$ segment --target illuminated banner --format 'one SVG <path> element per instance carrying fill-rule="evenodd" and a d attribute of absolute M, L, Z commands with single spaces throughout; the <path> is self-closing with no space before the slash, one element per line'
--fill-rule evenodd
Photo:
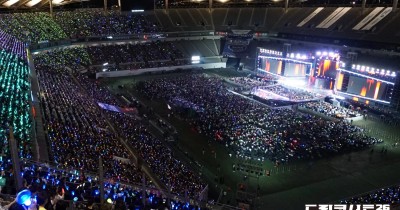
<path fill-rule="evenodd" d="M 103 109 L 115 112 L 124 113 L 135 113 L 133 114 L 137 113 L 137 109 L 135 108 L 129 107 L 127 108 L 119 107 L 112 105 L 107 104 L 98 102 L 98 105 Z"/>
<path fill-rule="evenodd" d="M 131 162 L 129 159 L 121 157 L 115 156 L 113 156 L 113 160 L 115 160 L 126 164 L 130 164 Z"/>
<path fill-rule="evenodd" d="M 347 70 L 339 69 L 337 78 L 337 82 L 335 86 L 337 91 L 338 91 L 349 96 L 375 101 L 386 103 L 390 103 L 392 94 L 394 87 L 394 83 L 392 82 L 376 78 L 370 76 Z"/>
<path fill-rule="evenodd" d="M 261 48 L 259 48 L 259 53 L 262 54 L 275 55 L 273 56 L 282 57 L 283 55 L 284 54 L 280 51 L 273 50 Z"/>
<path fill-rule="evenodd" d="M 351 68 L 352 70 L 356 70 L 362 73 L 371 75 L 384 76 L 396 77 L 396 73 L 397 72 L 386 69 L 381 69 L 373 67 L 361 65 L 353 64 Z"/>

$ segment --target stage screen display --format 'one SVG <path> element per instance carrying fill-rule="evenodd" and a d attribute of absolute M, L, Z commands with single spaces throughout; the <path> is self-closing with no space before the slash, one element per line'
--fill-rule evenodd
<path fill-rule="evenodd" d="M 390 98 L 388 98 L 387 93 L 387 88 L 389 88 L 394 85 L 391 85 L 384 82 L 375 80 L 370 78 L 361 77 L 353 75 L 349 75 L 349 83 L 347 87 L 347 91 L 345 92 L 352 94 L 361 96 L 373 99 L 388 101 L 390 101 Z"/>
<path fill-rule="evenodd" d="M 302 76 L 306 76 L 307 72 L 308 73 L 311 66 L 311 65 L 304 64 L 291 62 L 286 62 L 285 64 L 285 68 L 284 75 L 289 77 Z"/>
<path fill-rule="evenodd" d="M 259 57 L 259 68 L 260 68 L 265 71 L 274 74 L 281 75 L 282 73 L 282 60 L 279 60 L 271 59 L 263 57 Z"/>
<path fill-rule="evenodd" d="M 319 68 L 317 74 L 317 76 L 322 77 L 336 78 L 336 71 L 338 68 L 338 62 L 330 60 L 321 60 L 319 63 Z"/>

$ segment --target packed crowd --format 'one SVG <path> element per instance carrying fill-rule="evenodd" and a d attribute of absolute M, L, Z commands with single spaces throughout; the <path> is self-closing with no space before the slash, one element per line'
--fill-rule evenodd
<path fill-rule="evenodd" d="M 230 81 L 234 83 L 238 84 L 242 86 L 247 90 L 249 90 L 254 87 L 267 86 L 275 84 L 275 82 L 268 79 L 263 78 L 259 78 L 241 77 L 230 77 L 229 80 Z"/>
<path fill-rule="evenodd" d="M 26 62 L 16 55 L 9 53 L 5 50 L 0 50 L 0 120 L 1 124 L 0 129 L 0 176 L 12 176 L 12 164 L 9 144 L 10 132 L 10 127 L 12 127 L 14 137 L 16 141 L 18 149 L 18 156 L 22 158 L 32 158 L 31 143 L 31 133 L 32 129 L 31 118 L 31 110 L 29 105 L 30 97 L 30 91 L 29 70 Z"/>
<path fill-rule="evenodd" d="M 163 78 L 139 83 L 137 87 L 144 95 L 154 100 L 163 98 L 173 107 L 174 112 L 179 114 L 187 111 L 187 106 L 193 105 L 189 111 L 195 112 L 195 117 L 187 119 L 194 129 L 207 135 L 230 148 L 233 155 L 258 159 L 268 158 L 272 160 L 287 161 L 294 159 L 311 159 L 363 148 L 382 141 L 366 136 L 361 129 L 344 122 L 337 122 L 325 121 L 310 115 L 297 114 L 288 109 L 270 109 L 227 91 L 220 79 L 201 75 L 187 75 L 176 78 Z M 177 97 L 186 102 L 184 107 L 173 102 Z"/>
<path fill-rule="evenodd" d="M 118 70 L 129 70 L 145 68 L 150 68 L 168 66 L 185 65 L 190 64 L 189 58 L 185 55 L 171 42 L 162 42 L 158 41 L 134 45 L 133 44 L 115 45 L 106 45 L 58 49 L 34 55 L 35 60 L 40 60 L 37 65 L 41 65 L 42 67 L 57 68 L 63 68 L 66 66 L 71 70 L 77 70 L 83 68 L 89 68 L 89 71 L 94 72 L 104 71 L 105 68 L 107 71 Z"/>
<path fill-rule="evenodd" d="M 97 105 L 86 92 L 84 92 L 70 74 L 64 62 L 70 54 L 66 53 L 50 53 L 38 55 L 35 59 L 35 67 L 38 74 L 42 107 L 45 121 L 45 126 L 50 144 L 53 161 L 59 164 L 83 170 L 92 171 L 98 171 L 99 157 L 103 157 L 103 163 L 105 170 L 105 177 L 129 183 L 139 183 L 141 175 L 136 167 L 130 162 L 121 161 L 119 158 L 130 159 L 129 153 L 109 127 L 106 120 L 102 115 Z M 72 62 L 78 62 L 75 58 Z M 69 69 L 73 68 L 72 64 Z"/>
<path fill-rule="evenodd" d="M 261 87 L 261 89 L 268 91 L 283 97 L 287 98 L 292 101 L 300 101 L 311 100 L 317 98 L 317 95 L 314 93 L 304 90 L 292 88 L 288 88 L 281 85 L 277 85 L 275 86 Z"/>
<path fill-rule="evenodd" d="M 150 188 L 140 185 L 130 185 L 125 183 L 117 182 L 111 179 L 105 179 L 103 183 L 98 176 L 88 173 L 84 171 L 67 168 L 61 168 L 44 164 L 35 163 L 24 160 L 21 164 L 21 171 L 23 182 L 23 188 L 19 190 L 28 190 L 34 200 L 32 205 L 39 205 L 44 207 L 48 210 L 64 210 L 72 206 L 76 209 L 99 209 L 100 201 L 100 188 L 102 184 L 104 188 L 104 196 L 105 204 L 102 209 L 113 209 L 117 210 L 136 209 L 163 209 L 167 208 L 178 209 L 195 209 L 195 201 L 179 197 L 175 197 L 171 200 L 171 196 L 167 197 L 168 192 L 162 192 L 156 189 Z M 11 204 L 10 210 L 19 209 L 15 207 L 21 205 L 21 197 L 17 195 L 16 203 Z M 36 210 L 35 206 L 30 206 L 32 210 Z"/>
<path fill-rule="evenodd" d="M 54 69 L 58 70 L 60 69 L 65 70 L 66 66 L 68 71 L 77 70 L 82 66 L 86 66 L 91 64 L 90 57 L 85 48 L 81 48 L 77 47 L 78 48 L 72 48 L 58 49 L 34 55 L 35 68 L 37 66 L 43 69 Z"/>
<path fill-rule="evenodd" d="M 150 134 L 146 127 L 134 117 L 119 113 L 113 112 L 109 112 L 108 115 L 117 125 L 122 125 L 118 127 L 123 136 L 123 138 L 128 140 L 132 147 L 136 149 L 152 170 L 171 191 L 181 196 L 185 196 L 186 193 L 191 197 L 198 196 L 204 188 L 205 186 L 199 178 L 199 175 L 190 170 L 184 163 L 174 157 L 171 150 L 160 140 Z"/>
<path fill-rule="evenodd" d="M 36 12 L 34 13 L 24 13 L 2 14 L 0 17 L 0 27 L 3 31 L 21 41 L 35 43 L 44 41 L 48 41 L 61 40 L 67 38 L 67 36 L 61 26 L 52 19 L 48 13 L 42 12 Z"/>
<path fill-rule="evenodd" d="M 192 171 L 182 162 L 174 157 L 170 150 L 162 141 L 151 134 L 147 129 L 146 123 L 134 116 L 116 112 L 107 111 L 107 116 L 115 126 L 122 138 L 127 140 L 128 143 L 138 152 L 140 156 L 149 166 L 152 170 L 171 191 L 173 193 L 182 196 L 186 194 L 191 197 L 195 197 L 199 195 L 206 185 L 199 179 L 197 174 Z M 110 104 L 122 106 L 123 104 L 116 98 L 105 88 L 83 76 L 79 76 L 78 79 L 89 93 L 94 93 L 93 97 L 97 101 L 105 102 Z"/>
<path fill-rule="evenodd" d="M 8 52 L 12 54 L 17 55 L 22 58 L 26 58 L 26 50 L 24 44 L 11 35 L 1 30 L 0 31 L 0 49 L 4 49 Z"/>
<path fill-rule="evenodd" d="M 25 42 L 36 43 L 40 42 L 61 40 L 69 38 L 75 38 L 93 36 L 122 35 L 127 35 L 149 33 L 154 33 L 160 31 L 156 23 L 151 21 L 144 14 L 126 13 L 120 13 L 112 11 L 105 14 L 103 10 L 93 9 L 86 10 L 66 11 L 54 13 L 54 20 L 48 13 L 42 12 L 5 14 L 1 15 L 0 27 L 3 31 L 21 41 Z"/>
<path fill-rule="evenodd" d="M 102 9 L 95 10 L 80 10 L 59 12 L 55 13 L 55 21 L 62 26 L 65 32 L 72 38 L 92 36 L 117 35 L 151 33 L 159 31 L 159 29 L 154 22 L 147 20 L 145 15 L 132 13 L 121 13 L 114 11 L 109 11 L 106 15 Z"/>
<path fill-rule="evenodd" d="M 96 68 L 97 71 L 106 67 L 102 65 L 106 62 L 109 64 L 115 64 L 122 70 L 168 66 L 189 64 L 189 58 L 172 43 L 174 42 L 155 41 L 157 42 L 151 42 L 139 44 L 110 45 L 92 46 L 87 47 L 87 50 L 94 65 L 101 65 Z"/>
<path fill-rule="evenodd" d="M 371 192 L 358 196 L 353 197 L 349 199 L 343 200 L 342 199 L 341 203 L 346 204 L 396 204 L 398 208 L 400 204 L 400 185 L 395 185 L 395 186 L 384 188 Z"/>
<path fill-rule="evenodd" d="M 318 112 L 330 117 L 339 118 L 347 118 L 359 116 L 361 115 L 358 112 L 354 110 L 348 109 L 339 105 L 340 106 L 334 106 L 333 104 L 326 102 L 320 101 L 316 101 L 318 102 L 309 102 L 300 104 L 300 106 L 309 109 L 313 111 Z"/>
<path fill-rule="evenodd" d="M 36 71 L 38 71 L 45 119 L 54 158 L 57 163 L 93 172 L 97 165 L 96 158 L 100 155 L 104 157 L 106 166 L 109 170 L 105 176 L 127 182 L 131 181 L 137 182 L 138 178 L 134 173 L 134 166 L 129 166 L 121 162 L 114 164 L 113 156 L 121 156 L 128 159 L 128 154 L 118 142 L 115 135 L 111 132 L 99 111 L 96 103 L 100 102 L 121 107 L 125 106 L 123 102 L 114 96 L 104 87 L 82 75 L 77 76 L 75 81 L 66 69 L 76 69 L 77 60 L 69 56 L 78 55 L 75 48 L 73 52 L 56 51 L 36 55 L 35 60 Z M 120 113 L 104 111 L 105 115 L 118 131 L 119 136 L 126 140 L 139 154 L 161 180 L 173 193 L 183 196 L 187 193 L 189 197 L 198 196 L 205 186 L 191 170 L 172 155 L 172 152 L 167 149 L 160 140 L 151 135 L 147 130 L 143 122 L 132 116 Z M 74 83 L 78 82 L 85 89 L 85 93 Z M 79 141 L 79 150 L 73 152 L 72 148 L 76 148 Z M 87 61 L 83 59 L 78 62 Z"/>

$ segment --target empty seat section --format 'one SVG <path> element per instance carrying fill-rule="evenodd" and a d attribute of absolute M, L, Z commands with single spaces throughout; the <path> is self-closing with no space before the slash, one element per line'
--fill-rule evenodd
<path fill-rule="evenodd" d="M 202 42 L 211 50 L 214 55 L 219 55 L 219 52 L 218 47 L 215 42 L 216 41 L 209 39 L 207 39 Z"/>
<path fill-rule="evenodd" d="M 178 10 L 180 17 L 184 20 L 187 25 L 184 26 L 188 28 L 184 30 L 197 31 L 204 30 L 203 26 L 201 25 L 201 21 L 202 19 L 200 17 L 192 15 L 191 13 L 198 10 L 194 9 L 190 10 L 186 9 L 182 9 Z"/>
<path fill-rule="evenodd" d="M 202 26 L 203 23 L 204 25 L 205 26 L 211 25 L 210 24 L 210 22 L 204 18 L 202 14 L 200 13 L 199 9 L 186 9 L 185 11 L 190 15 L 196 25 Z M 209 14 L 208 15 L 209 17 Z"/>
<path fill-rule="evenodd" d="M 176 27 L 177 26 L 173 24 L 166 13 L 162 10 L 156 10 L 155 13 L 156 16 L 158 21 L 159 21 L 163 28 L 167 31 L 172 31 L 177 30 Z"/>
<path fill-rule="evenodd" d="M 237 24 L 240 27 L 245 28 L 249 28 L 249 26 L 254 26 L 250 22 L 253 10 L 250 8 L 242 8 L 240 12 L 240 15 L 238 19 Z"/>
<path fill-rule="evenodd" d="M 170 9 L 168 12 L 169 15 L 174 25 L 175 24 L 177 26 L 183 27 L 185 26 L 189 26 L 183 18 L 181 18 L 177 10 L 179 9 Z"/>
<path fill-rule="evenodd" d="M 237 20 L 240 14 L 240 9 L 236 8 L 230 8 L 228 9 L 227 10 L 227 14 L 225 20 L 224 25 L 231 26 L 237 26 L 238 24 L 237 25 Z"/>
<path fill-rule="evenodd" d="M 144 16 L 147 21 L 155 24 L 160 24 L 156 17 L 154 13 L 149 13 Z"/>
<path fill-rule="evenodd" d="M 199 50 L 201 55 L 205 57 L 211 57 L 216 55 L 205 45 L 205 44 L 203 40 L 199 40 L 197 41 L 193 41 L 192 44 Z"/>
<path fill-rule="evenodd" d="M 304 13 L 306 13 L 306 11 L 304 11 L 308 8 L 289 8 L 288 10 L 280 19 L 275 25 L 273 29 L 275 30 L 280 29 L 286 27 L 291 27 L 296 26 L 297 22 L 301 21 L 301 18 Z"/>
<path fill-rule="evenodd" d="M 188 52 L 189 57 L 193 55 L 198 55 L 203 56 L 200 51 L 193 46 L 191 42 L 194 42 L 191 40 L 184 40 L 180 42 L 182 46 L 185 50 L 187 52 Z"/>
<path fill-rule="evenodd" d="M 282 8 L 268 8 L 266 19 L 265 30 L 267 31 L 271 30 L 274 25 L 284 14 L 284 9 Z"/>
<path fill-rule="evenodd" d="M 267 10 L 266 8 L 254 8 L 253 10 L 253 14 L 251 20 L 250 25 L 258 25 L 258 27 L 263 27 L 265 26 L 265 22 Z"/>
<path fill-rule="evenodd" d="M 314 28 L 322 22 L 338 8 L 329 7 L 325 7 L 323 10 L 316 15 L 303 26 L 303 28 Z"/>
<path fill-rule="evenodd" d="M 376 33 L 384 28 L 389 28 L 393 30 L 396 29 L 398 29 L 399 25 L 398 19 L 399 15 L 399 14 L 397 11 L 396 13 L 392 12 L 389 14 L 383 19 L 377 23 L 372 27 L 372 31 Z M 386 26 L 394 22 L 398 23 L 396 27 L 388 27 Z"/>
<path fill-rule="evenodd" d="M 227 13 L 227 9 L 215 8 L 217 9 L 213 9 L 212 16 L 214 24 L 215 27 L 218 28 L 226 28 L 221 26 L 224 26 L 224 21 Z"/>
<path fill-rule="evenodd" d="M 186 24 L 185 26 L 200 26 L 199 21 L 195 21 L 193 16 L 190 15 L 188 9 L 181 9 L 177 10 L 179 14 L 182 19 Z"/>
<path fill-rule="evenodd" d="M 397 13 L 392 13 L 387 16 L 384 21 L 382 21 L 375 26 L 376 28 L 372 31 L 368 32 L 365 36 L 365 38 L 369 40 L 376 41 L 376 37 L 378 36 L 382 41 L 389 42 L 395 42 L 399 43 L 400 38 L 400 34 L 397 29 L 398 29 L 400 20 L 400 15 Z"/>
<path fill-rule="evenodd" d="M 174 43 L 177 49 L 181 51 L 185 56 L 186 57 L 190 57 L 190 52 L 187 51 L 186 47 L 184 47 L 182 43 L 185 41 L 182 40 L 180 41 L 175 41 Z"/>
<path fill-rule="evenodd" d="M 361 16 L 361 8 L 353 8 L 351 9 L 333 24 L 329 28 L 333 30 L 344 30 L 347 26 L 352 25 L 357 18 Z"/>
<path fill-rule="evenodd" d="M 221 43 L 220 39 L 218 39 L 214 40 L 214 41 L 218 51 L 218 53 L 216 54 L 220 55 L 221 49 Z"/>
<path fill-rule="evenodd" d="M 199 16 L 203 18 L 203 20 L 205 20 L 206 25 L 212 25 L 211 14 L 208 9 L 207 9 L 199 8 L 201 9 L 196 9 L 196 11 L 201 15 Z M 197 16 L 197 13 L 196 14 Z"/>

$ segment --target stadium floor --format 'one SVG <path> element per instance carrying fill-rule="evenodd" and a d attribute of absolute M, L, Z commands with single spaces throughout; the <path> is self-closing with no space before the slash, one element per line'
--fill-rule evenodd
<path fill-rule="evenodd" d="M 244 172 L 232 171 L 233 164 L 244 164 L 242 160 L 230 157 L 224 146 L 212 141 L 207 137 L 192 131 L 186 122 L 175 117 L 167 118 L 168 111 L 166 103 L 162 101 L 150 101 L 140 96 L 132 87 L 133 82 L 161 77 L 175 77 L 182 73 L 173 73 L 175 74 L 150 75 L 103 80 L 113 92 L 124 95 L 129 94 L 133 95 L 147 105 L 152 107 L 161 117 L 173 125 L 178 131 L 180 139 L 176 142 L 176 146 L 187 152 L 185 156 L 190 160 L 196 160 L 202 167 L 201 172 L 209 182 L 209 197 L 216 199 L 221 196 L 221 203 L 236 204 L 236 197 L 260 195 L 254 201 L 254 209 L 304 209 L 304 203 L 337 203 L 339 200 L 379 188 L 400 183 L 400 177 L 397 172 L 400 167 L 400 146 L 395 148 L 390 146 L 400 138 L 400 129 L 379 122 L 375 119 L 355 122 L 354 123 L 369 130 L 372 135 L 385 139 L 385 143 L 375 146 L 373 154 L 369 149 L 310 162 L 302 161 L 282 165 L 275 169 L 273 162 L 267 161 L 262 162 L 262 168 L 271 170 L 271 176 L 263 176 L 258 177 Z M 227 77 L 245 74 L 224 70 L 207 70 L 205 73 Z M 245 184 L 247 193 L 241 194 L 236 194 L 239 184 Z M 380 152 L 383 146 L 389 150 L 386 155 Z M 118 85 L 125 85 L 125 89 L 119 89 Z M 223 195 L 221 188 L 228 193 Z M 206 154 L 201 153 L 203 147 Z M 223 184 L 219 181 L 223 176 Z"/>

